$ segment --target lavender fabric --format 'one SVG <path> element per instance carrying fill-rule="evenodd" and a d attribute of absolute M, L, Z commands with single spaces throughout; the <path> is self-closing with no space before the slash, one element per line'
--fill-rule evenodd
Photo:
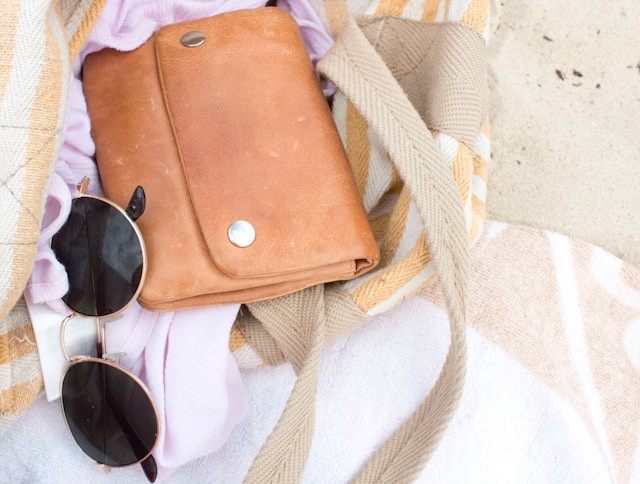
<path fill-rule="evenodd" d="M 226 441 L 233 427 L 246 415 L 247 397 L 236 363 L 229 350 L 229 333 L 239 305 L 230 305 L 168 313 L 160 313 L 144 310 L 135 302 L 118 321 L 106 324 L 107 349 L 108 353 L 127 352 L 120 362 L 142 378 L 149 388 L 160 413 L 161 429 L 158 445 L 154 453 L 162 477 L 178 466 L 219 449 Z M 263 7 L 264 0 L 109 0 L 87 41 L 74 63 L 65 122 L 65 136 L 58 155 L 48 192 L 35 264 L 26 289 L 35 302 L 44 303 L 64 315 L 70 312 L 60 298 L 69 290 L 65 268 L 56 260 L 50 248 L 50 239 L 60 228 L 69 215 L 71 199 L 78 181 L 84 176 L 91 177 L 90 193 L 103 195 L 94 159 L 95 147 L 90 134 L 90 124 L 80 77 L 82 63 L 88 54 L 109 47 L 128 52 L 138 47 L 163 25 L 210 16 L 236 10 Z M 280 0 L 277 6 L 291 13 L 298 23 L 313 63 L 319 60 L 333 44 L 318 17 L 306 0 Z"/>

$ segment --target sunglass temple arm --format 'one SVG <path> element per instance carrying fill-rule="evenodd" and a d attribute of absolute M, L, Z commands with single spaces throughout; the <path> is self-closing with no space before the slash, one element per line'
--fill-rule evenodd
<path fill-rule="evenodd" d="M 105 344 L 105 329 L 104 322 L 98 317 L 96 317 L 96 321 L 97 337 L 96 346 L 97 354 L 98 358 L 102 358 L 106 351 Z"/>
<path fill-rule="evenodd" d="M 103 354 L 106 350 L 105 345 L 105 322 L 100 318 L 96 318 L 97 332 L 98 336 L 97 341 L 98 358 L 108 359 L 117 362 L 120 357 L 125 355 L 127 353 L 119 353 L 108 355 Z M 140 462 L 144 473 L 148 480 L 153 483 L 156 479 L 158 470 L 156 462 L 151 454 L 147 458 Z"/>

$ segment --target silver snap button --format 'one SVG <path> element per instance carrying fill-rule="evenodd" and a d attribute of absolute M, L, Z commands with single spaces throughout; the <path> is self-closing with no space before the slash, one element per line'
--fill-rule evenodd
<path fill-rule="evenodd" d="M 234 221 L 229 227 L 228 232 L 228 237 L 232 244 L 238 247 L 242 248 L 250 246 L 254 242 L 256 235 L 255 229 L 249 222 L 242 220 Z"/>
<path fill-rule="evenodd" d="M 206 38 L 205 34 L 199 31 L 192 31 L 183 35 L 180 40 L 183 45 L 187 47 L 197 47 L 201 45 L 205 42 Z"/>

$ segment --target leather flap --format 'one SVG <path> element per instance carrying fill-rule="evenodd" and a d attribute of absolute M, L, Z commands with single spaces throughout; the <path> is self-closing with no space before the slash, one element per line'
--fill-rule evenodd
<path fill-rule="evenodd" d="M 371 233 L 343 147 L 296 24 L 290 15 L 277 8 L 236 12 L 165 27 L 156 36 L 156 51 L 160 80 L 196 217 L 211 258 L 220 270 L 232 277 L 259 277 L 298 271 L 353 259 L 355 275 L 358 258 L 369 259 L 367 265 L 377 258 L 377 247 Z M 239 248 L 229 241 L 228 228 L 238 220 L 248 221 L 255 229 L 255 240 L 249 247 Z M 191 31 L 203 32 L 205 41 L 197 47 L 186 47 L 180 40 Z"/>

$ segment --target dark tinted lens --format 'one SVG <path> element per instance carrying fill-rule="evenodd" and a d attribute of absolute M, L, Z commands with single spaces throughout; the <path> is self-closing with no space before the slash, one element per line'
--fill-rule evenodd
<path fill-rule="evenodd" d="M 64 378 L 62 388 L 62 401 L 65 417 L 73 437 L 84 452 L 97 462 L 111 466 L 121 466 L 135 463 L 147 456 L 152 449 L 157 438 L 158 424 L 153 404 L 144 390 L 132 377 L 122 370 L 108 364 L 92 360 L 79 362 L 70 366 Z"/>
<path fill-rule="evenodd" d="M 134 228 L 130 222 L 122 213 L 106 202 L 88 197 L 81 197 L 73 200 L 70 215 L 65 224 L 53 238 L 52 248 L 57 258 L 66 268 L 69 279 L 70 289 L 63 299 L 70 308 L 81 314 L 89 316 L 105 316 L 116 312 L 121 309 L 132 299 L 140 284 L 143 260 L 141 244 Z"/>

